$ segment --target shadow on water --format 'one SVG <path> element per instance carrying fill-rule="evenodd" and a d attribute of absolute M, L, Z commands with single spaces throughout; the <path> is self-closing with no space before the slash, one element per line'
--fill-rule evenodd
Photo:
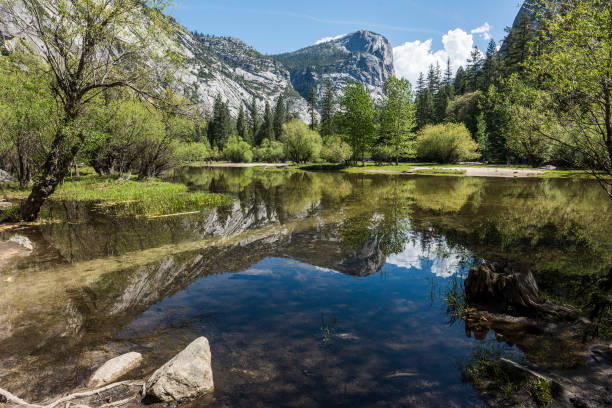
<path fill-rule="evenodd" d="M 288 406 L 450 406 L 479 405 L 479 399 L 471 387 L 463 383 L 457 362 L 468 358 L 477 343 L 459 317 L 460 299 L 448 302 L 445 289 L 459 286 L 470 266 L 486 261 L 513 263 L 527 258 L 546 295 L 580 305 L 585 295 L 572 292 L 573 283 L 602 275 L 612 264 L 612 206 L 596 185 L 585 181 L 424 177 L 271 171 L 259 169 L 186 169 L 170 176 L 194 189 L 233 194 L 234 204 L 189 216 L 154 219 L 112 218 L 70 203 L 48 210 L 63 221 L 25 231 L 37 247 L 31 257 L 12 260 L 0 273 L 0 384 L 30 399 L 40 400 L 82 384 L 95 366 L 118 353 L 135 350 L 146 356 L 146 363 L 135 375 L 146 376 L 198 335 L 208 336 L 212 344 L 215 391 L 213 406 L 283 405 Z M 487 329 L 478 339 L 495 339 Z"/>

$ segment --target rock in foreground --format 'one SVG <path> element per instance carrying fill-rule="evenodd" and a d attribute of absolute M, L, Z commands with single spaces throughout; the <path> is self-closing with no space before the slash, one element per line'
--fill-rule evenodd
<path fill-rule="evenodd" d="M 135 352 L 131 352 L 112 359 L 108 361 L 95 372 L 90 379 L 87 385 L 91 388 L 101 387 L 108 384 L 112 383 L 127 373 L 140 365 L 142 361 L 142 354 Z"/>
<path fill-rule="evenodd" d="M 197 398 L 213 391 L 214 387 L 211 363 L 211 353 L 208 340 L 204 337 L 200 337 L 193 342 L 163 366 L 153 373 L 146 384 L 146 397 L 163 402 L 179 401 L 185 399 Z"/>

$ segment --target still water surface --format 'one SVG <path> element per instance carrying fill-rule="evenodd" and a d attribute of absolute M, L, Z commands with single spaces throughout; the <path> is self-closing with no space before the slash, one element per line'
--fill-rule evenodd
<path fill-rule="evenodd" d="M 253 407 L 258 406 L 478 406 L 481 402 L 471 386 L 461 382 L 461 365 L 480 343 L 497 343 L 494 333 L 474 333 L 447 311 L 446 290 L 464 278 L 470 267 L 485 261 L 527 262 L 542 276 L 554 276 L 561 284 L 550 289 L 551 296 L 561 296 L 576 277 L 604 273 L 612 264 L 612 204 L 594 182 L 565 180 L 493 179 L 458 177 L 365 176 L 331 173 L 309 173 L 254 169 L 185 169 L 170 176 L 191 188 L 233 195 L 235 202 L 228 206 L 189 216 L 152 219 L 117 219 L 69 202 L 46 209 L 62 221 L 23 231 L 36 245 L 35 255 L 10 262 L 0 273 L 0 385 L 25 398 L 38 401 L 81 385 L 96 366 L 122 352 L 140 351 L 147 360 L 134 376 L 148 375 L 199 335 L 210 339 L 216 388 L 211 406 Z M 518 358 L 555 360 L 525 346 L 499 342 Z"/>

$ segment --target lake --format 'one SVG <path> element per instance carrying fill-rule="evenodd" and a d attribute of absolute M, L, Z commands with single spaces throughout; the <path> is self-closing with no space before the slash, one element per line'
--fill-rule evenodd
<path fill-rule="evenodd" d="M 595 182 L 584 180 L 472 178 L 466 177 L 366 175 L 253 168 L 187 168 L 170 174 L 168 179 L 187 184 L 190 189 L 226 193 L 234 198 L 233 204 L 189 215 L 157 218 L 116 218 L 90 205 L 63 203 L 45 207 L 44 216 L 57 221 L 19 231 L 35 244 L 33 256 L 14 259 L 0 270 L 0 386 L 30 401 L 41 400 L 83 384 L 96 366 L 127 351 L 139 351 L 146 363 L 130 376 L 136 378 L 148 375 L 199 336 L 206 336 L 211 344 L 215 390 L 210 406 L 253 407 L 263 406 L 418 407 L 453 407 L 478 406 L 482 403 L 473 386 L 462 381 L 462 365 L 480 347 L 498 347 L 512 357 L 551 367 L 567 363 L 548 341 L 507 340 L 492 331 L 475 330 L 453 313 L 446 300 L 449 292 L 461 286 L 470 268 L 486 262 L 528 263 L 546 296 L 580 306 L 585 302 L 584 293 L 575 292 L 576 283 L 603 276 L 612 266 L 612 202 Z M 610 327 L 603 324 L 601 330 L 605 337 Z"/>

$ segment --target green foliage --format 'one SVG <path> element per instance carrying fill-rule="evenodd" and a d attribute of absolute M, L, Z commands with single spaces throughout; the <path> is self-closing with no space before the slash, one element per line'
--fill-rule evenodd
<path fill-rule="evenodd" d="M 237 135 L 243 139 L 245 141 L 248 135 L 248 131 L 244 107 L 241 103 L 239 113 L 236 124 L 237 131 Z"/>
<path fill-rule="evenodd" d="M 260 145 L 262 141 L 266 139 L 273 140 L 275 136 L 274 125 L 274 119 L 269 102 L 267 100 L 265 103 L 264 115 L 263 120 L 260 127 L 256 137 L 254 141 L 254 145 Z"/>
<path fill-rule="evenodd" d="M 461 375 L 463 381 L 473 384 L 476 388 L 489 391 L 504 398 L 510 398 L 525 385 L 526 379 L 521 375 L 517 375 L 512 371 L 508 370 L 507 365 L 499 360 L 503 357 L 508 357 L 508 353 L 502 346 L 494 344 L 482 344 L 475 347 L 468 359 L 461 364 Z"/>
<path fill-rule="evenodd" d="M 457 97 L 450 102 L 447 108 L 446 116 L 446 120 L 450 122 L 463 123 L 470 132 L 471 134 L 475 135 L 477 131 L 477 119 L 480 113 L 480 106 L 482 98 L 482 92 L 478 91 L 466 93 Z"/>
<path fill-rule="evenodd" d="M 506 84 L 511 91 L 510 95 L 511 101 L 509 108 L 511 120 L 506 142 L 508 150 L 513 154 L 534 166 L 538 166 L 551 159 L 551 141 L 542 132 L 538 123 L 544 124 L 556 134 L 561 131 L 556 122 L 547 122 L 545 108 L 547 97 L 546 93 L 531 87 L 519 79 L 515 73 Z"/>
<path fill-rule="evenodd" d="M 318 126 L 317 119 L 317 113 L 318 93 L 316 87 L 312 87 L 309 94 L 308 101 L 308 111 L 310 119 L 310 126 L 311 130 L 315 130 Z"/>
<path fill-rule="evenodd" d="M 228 103 L 223 101 L 219 93 L 215 99 L 213 110 L 213 115 L 211 121 L 209 122 L 207 131 L 209 144 L 218 148 L 223 149 L 229 138 L 234 134 L 237 129 L 233 124 L 229 111 Z"/>
<path fill-rule="evenodd" d="M 535 104 L 531 105 L 523 103 L 518 115 L 528 126 L 554 144 L 562 144 L 579 153 L 589 169 L 595 172 L 603 171 L 612 176 L 612 82 L 609 77 L 612 70 L 612 8 L 608 0 L 587 0 L 570 2 L 561 13 L 549 13 L 557 7 L 557 2 L 552 0 L 539 0 L 538 5 L 539 37 L 534 44 L 535 50 L 525 63 L 524 79 L 527 85 L 540 90 L 535 96 Z M 601 177 L 600 182 L 612 198 L 612 183 Z M 528 93 L 518 81 L 514 81 L 519 93 Z"/>
<path fill-rule="evenodd" d="M 335 114 L 335 96 L 332 82 L 328 79 L 326 83 L 325 92 L 323 98 L 322 104 L 321 121 L 321 134 L 323 137 L 328 136 L 334 134 L 335 130 L 334 116 Z"/>
<path fill-rule="evenodd" d="M 259 133 L 260 121 L 257 104 L 257 98 L 253 95 L 250 108 L 249 125 L 249 139 L 244 139 L 254 145 Z"/>
<path fill-rule="evenodd" d="M 516 73 L 522 73 L 524 69 L 524 63 L 532 53 L 532 43 L 536 36 L 536 32 L 532 26 L 530 17 L 527 13 L 522 12 L 519 17 L 516 26 L 508 30 L 508 35 L 503 44 L 502 64 L 501 64 L 504 75 L 508 77 Z"/>
<path fill-rule="evenodd" d="M 413 143 L 414 136 L 412 132 L 416 125 L 415 108 L 413 101 L 413 94 L 409 80 L 392 77 L 384 84 L 384 98 L 382 104 L 380 134 L 383 141 L 387 142 L 392 149 L 392 155 L 397 165 L 403 152 Z"/>
<path fill-rule="evenodd" d="M 373 101 L 367 89 L 361 83 L 349 83 L 345 88 L 345 94 L 340 100 L 340 105 L 344 108 L 344 112 L 340 116 L 340 120 L 344 135 L 353 152 L 353 161 L 361 160 L 364 161 L 366 153 L 373 143 L 375 132 L 374 124 L 375 112 Z"/>
<path fill-rule="evenodd" d="M 287 118 L 288 110 L 285 104 L 284 98 L 282 94 L 278 97 L 274 112 L 273 124 L 274 132 L 274 136 L 275 140 L 280 140 L 282 136 L 282 125 L 286 122 Z"/>
<path fill-rule="evenodd" d="M 478 132 L 478 136 L 483 138 L 483 144 L 481 144 L 481 150 L 485 158 L 493 160 L 502 160 L 506 158 L 507 154 L 507 140 L 511 127 L 511 111 L 509 98 L 494 85 L 491 85 L 481 100 L 480 105 L 481 116 L 479 115 L 477 124 Z"/>
<path fill-rule="evenodd" d="M 44 161 L 46 152 L 50 147 L 54 132 L 58 125 L 56 117 L 55 102 L 48 88 L 49 84 L 43 69 L 38 60 L 27 53 L 18 51 L 6 56 L 0 56 L 0 167 L 14 174 L 22 187 L 28 184 L 40 170 Z"/>
<path fill-rule="evenodd" d="M 203 143 L 181 143 L 177 145 L 175 154 L 177 158 L 180 163 L 186 163 L 201 162 L 206 161 L 211 159 L 213 153 L 207 144 Z"/>
<path fill-rule="evenodd" d="M 375 145 L 371 150 L 371 159 L 378 165 L 382 165 L 386 163 L 390 163 L 394 161 L 396 156 L 395 155 L 395 150 L 392 146 L 384 145 Z"/>
<path fill-rule="evenodd" d="M 222 152 L 223 157 L 228 160 L 235 163 L 250 163 L 253 159 L 253 152 L 251 146 L 246 142 L 240 138 L 236 136 L 231 136 Z"/>
<path fill-rule="evenodd" d="M 272 163 L 279 163 L 285 161 L 285 147 L 283 143 L 278 141 L 271 141 L 265 138 L 259 147 L 254 148 L 254 159 L 259 162 Z"/>
<path fill-rule="evenodd" d="M 328 136 L 321 152 L 321 158 L 327 162 L 332 163 L 345 163 L 349 161 L 352 156 L 352 151 L 350 146 L 345 142 L 344 142 L 340 136 Z"/>
<path fill-rule="evenodd" d="M 454 163 L 460 161 L 472 160 L 479 157 L 478 146 L 471 136 L 463 124 L 450 124 L 431 125 L 426 127 L 419 132 L 417 136 L 417 157 L 421 159 L 434 161 L 444 163 Z"/>
<path fill-rule="evenodd" d="M 296 163 L 302 163 L 310 161 L 316 161 L 319 157 L 322 145 L 321 137 L 317 132 L 312 130 L 305 124 L 297 120 L 292 120 L 283 126 L 283 135 L 282 140 L 285 146 L 285 154 L 286 158 Z"/>
<path fill-rule="evenodd" d="M 553 398 L 551 384 L 550 382 L 543 379 L 538 379 L 530 382 L 529 386 L 529 390 L 530 394 L 534 399 L 539 406 L 547 406 L 553 402 Z"/>

